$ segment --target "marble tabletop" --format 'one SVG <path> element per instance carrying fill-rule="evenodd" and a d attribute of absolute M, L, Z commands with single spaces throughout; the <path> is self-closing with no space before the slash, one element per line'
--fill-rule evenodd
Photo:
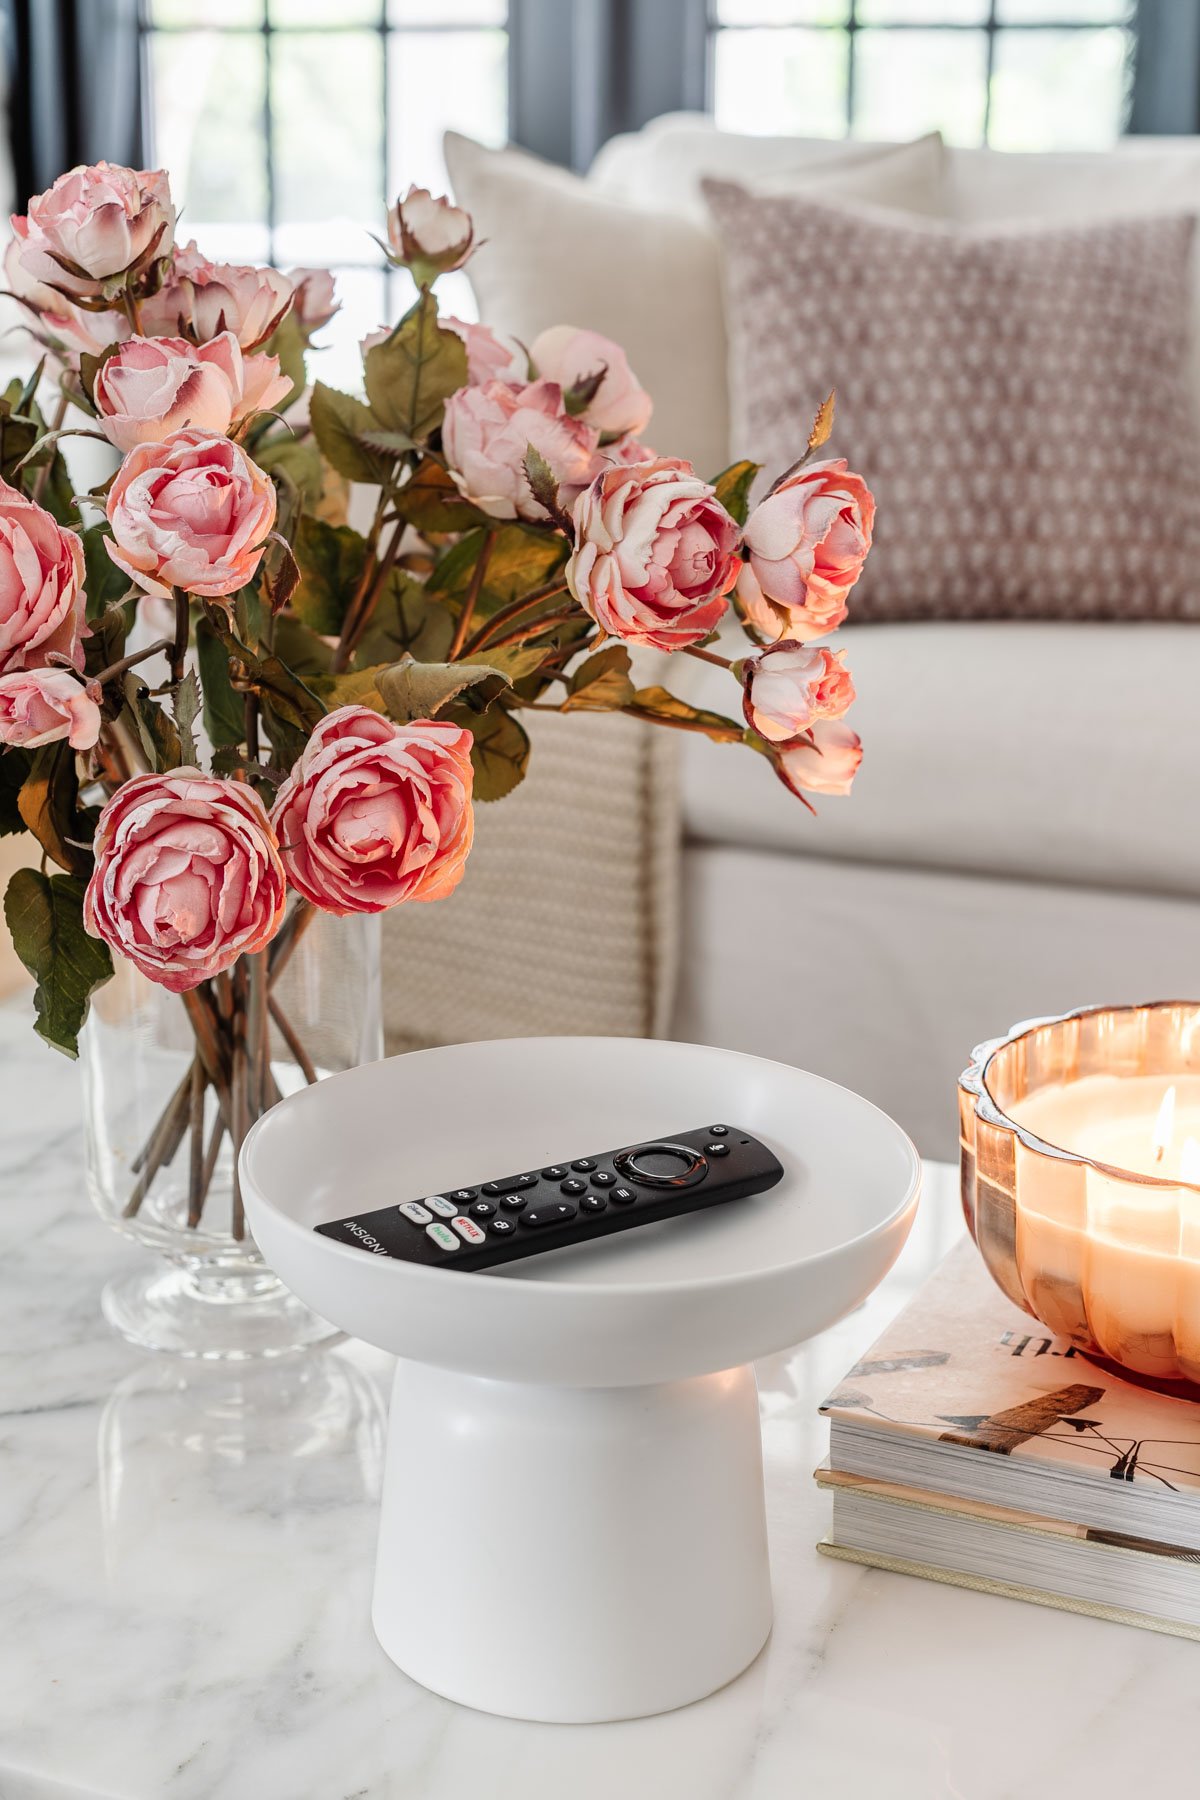
<path fill-rule="evenodd" d="M 821 1338 L 759 1366 L 777 1624 L 757 1663 L 718 1695 L 667 1716 L 601 1727 L 537 1726 L 478 1715 L 425 1692 L 392 1667 L 370 1633 L 369 1601 L 389 1359 L 354 1343 L 251 1374 L 145 1358 L 111 1336 L 97 1310 L 101 1283 L 138 1254 L 103 1227 L 84 1195 L 78 1071 L 33 1038 L 21 1005 L 0 1012 L 0 1800 L 676 1800 L 791 1800 L 807 1792 L 851 1800 L 1091 1800 L 1096 1791 L 1194 1792 L 1200 1653 L 1193 1644 L 829 1561 L 816 1554 L 829 1506 L 810 1478 L 827 1442 L 816 1406 L 961 1232 L 951 1172 L 932 1168 L 915 1233 L 895 1270 L 868 1304 Z"/>

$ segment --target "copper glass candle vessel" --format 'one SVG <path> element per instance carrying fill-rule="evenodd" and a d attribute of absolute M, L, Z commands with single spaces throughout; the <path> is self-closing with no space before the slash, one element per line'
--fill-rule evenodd
<path fill-rule="evenodd" d="M 993 1278 L 1011 1300 L 1074 1345 L 1158 1386 L 1200 1382 L 1200 1001 L 1091 1009 L 1016 1026 L 1007 1037 L 980 1044 L 959 1083 L 962 1199 L 967 1223 Z"/>

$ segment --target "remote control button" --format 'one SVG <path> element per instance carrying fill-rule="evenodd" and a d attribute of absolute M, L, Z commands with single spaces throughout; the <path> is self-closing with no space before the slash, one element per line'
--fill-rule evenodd
<path fill-rule="evenodd" d="M 453 1218 L 458 1209 L 454 1202 L 440 1195 L 426 1197 L 425 1205 L 434 1213 L 443 1218 Z"/>
<path fill-rule="evenodd" d="M 428 1224 L 434 1216 L 427 1208 L 416 1202 L 408 1202 L 400 1205 L 398 1209 L 404 1216 L 414 1223 L 420 1225 Z"/>
<path fill-rule="evenodd" d="M 709 1131 L 711 1136 L 716 1137 L 723 1137 L 728 1135 L 729 1129 L 727 1125 L 722 1124 L 710 1125 Z"/>
<path fill-rule="evenodd" d="M 620 1153 L 613 1158 L 616 1171 L 627 1180 L 641 1186 L 678 1189 L 693 1186 L 704 1178 L 709 1168 L 704 1156 L 688 1145 L 661 1141 L 644 1144 Z"/>
<path fill-rule="evenodd" d="M 576 1177 L 572 1177 L 563 1181 L 560 1185 L 560 1192 L 565 1195 L 576 1196 L 586 1192 L 587 1186 L 586 1182 Z"/>
<path fill-rule="evenodd" d="M 613 1186 L 616 1181 L 615 1175 L 610 1172 L 601 1170 L 590 1176 L 591 1185 L 600 1188 L 607 1188 Z"/>
<path fill-rule="evenodd" d="M 482 1184 L 481 1192 L 485 1195 L 496 1196 L 504 1193 L 512 1183 L 496 1181 L 489 1181 Z"/>
<path fill-rule="evenodd" d="M 500 1205 L 506 1212 L 521 1212 L 529 1204 L 523 1195 L 510 1193 L 503 1196 L 500 1201 Z"/>
<path fill-rule="evenodd" d="M 560 1180 L 568 1176 L 569 1171 L 566 1165 L 551 1165 L 542 1170 L 543 1176 L 550 1180 Z"/>
<path fill-rule="evenodd" d="M 615 1202 L 622 1205 L 629 1205 L 635 1201 L 637 1196 L 633 1190 L 624 1186 L 617 1186 L 612 1189 L 609 1197 Z"/>
<path fill-rule="evenodd" d="M 487 1229 L 489 1233 L 498 1236 L 504 1236 L 512 1234 L 516 1229 L 516 1221 L 499 1214 L 490 1220 Z"/>
<path fill-rule="evenodd" d="M 729 1153 L 729 1145 L 720 1141 L 716 1141 L 705 1144 L 705 1154 L 710 1157 L 723 1157 Z"/>
<path fill-rule="evenodd" d="M 588 1193 L 583 1198 L 581 1204 L 584 1210 L 596 1213 L 607 1210 L 608 1201 L 604 1194 L 596 1193 Z"/>
<path fill-rule="evenodd" d="M 475 1199 L 477 1191 L 473 1188 L 463 1188 L 458 1190 L 453 1190 L 449 1197 L 461 1206 Z"/>
<path fill-rule="evenodd" d="M 463 1240 L 469 1244 L 476 1245 L 485 1242 L 485 1233 L 482 1227 L 473 1220 L 463 1216 L 455 1216 L 451 1222 L 453 1228 Z"/>
<path fill-rule="evenodd" d="M 536 1229 L 564 1223 L 577 1216 L 577 1207 L 562 1201 L 541 1205 L 525 1214 L 521 1221 L 522 1225 Z"/>
<path fill-rule="evenodd" d="M 518 1188 L 525 1189 L 536 1185 L 540 1178 L 537 1172 L 528 1172 L 516 1177 L 511 1185 Z"/>
<path fill-rule="evenodd" d="M 581 1158 L 573 1161 L 571 1166 L 574 1170 L 582 1172 L 588 1172 L 596 1168 L 596 1164 L 593 1159 Z"/>
<path fill-rule="evenodd" d="M 426 1233 L 441 1250 L 453 1253 L 459 1249 L 459 1240 L 451 1229 L 442 1222 L 436 1222 L 426 1226 Z"/>
<path fill-rule="evenodd" d="M 481 1199 L 475 1201 L 470 1208 L 471 1215 L 476 1218 L 490 1219 L 496 1212 L 496 1207 L 494 1203 L 488 1200 Z"/>

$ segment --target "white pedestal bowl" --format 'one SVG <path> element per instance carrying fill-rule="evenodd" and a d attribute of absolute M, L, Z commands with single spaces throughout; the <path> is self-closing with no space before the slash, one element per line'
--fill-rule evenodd
<path fill-rule="evenodd" d="M 486 1711 L 551 1722 L 599 1721 L 661 1712 L 699 1698 L 735 1677 L 759 1652 L 772 1622 L 753 1360 L 825 1329 L 861 1301 L 884 1276 L 903 1246 L 917 1206 L 921 1165 L 909 1140 L 885 1115 L 849 1091 L 787 1066 L 698 1045 L 567 1037 L 468 1044 L 406 1055 L 330 1078 L 278 1104 L 248 1134 L 240 1162 L 248 1219 L 269 1265 L 321 1316 L 397 1356 L 372 1618 L 381 1646 L 404 1671 L 434 1691 Z M 785 1180 L 763 1195 L 479 1273 L 412 1267 L 317 1235 L 319 1222 L 719 1121 L 748 1129 L 784 1163 Z"/>

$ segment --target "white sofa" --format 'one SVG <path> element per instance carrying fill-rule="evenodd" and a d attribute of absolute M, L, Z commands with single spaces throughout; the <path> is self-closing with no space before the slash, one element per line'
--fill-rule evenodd
<path fill-rule="evenodd" d="M 815 821 L 775 782 L 757 757 L 689 737 L 681 741 L 681 847 L 678 982 L 670 1029 L 675 1036 L 733 1046 L 800 1064 L 860 1090 L 901 1120 L 925 1154 L 953 1157 L 957 1139 L 954 1080 L 974 1043 L 1021 1018 L 1103 999 L 1135 999 L 1200 992 L 1200 855 L 1195 798 L 1200 762 L 1200 635 L 1187 626 L 959 623 L 849 627 L 844 635 L 860 698 L 853 717 L 867 750 L 852 800 L 824 802 Z M 609 231 L 615 205 L 628 208 L 630 244 L 644 242 L 645 213 L 695 218 L 701 174 L 755 181 L 784 174 L 815 154 L 803 141 L 722 135 L 703 119 L 678 116 L 608 145 L 584 186 L 513 152 L 450 154 L 451 171 L 489 244 L 476 276 L 486 318 L 525 337 L 553 318 L 609 329 L 631 270 L 614 266 L 608 290 L 582 253 L 564 256 L 560 236 L 573 206 Z M 1082 217 L 1200 209 L 1200 140 L 1133 140 L 1104 155 L 1013 156 L 989 151 L 945 151 L 940 210 L 962 221 Z M 710 442 L 728 416 L 728 397 L 707 367 L 694 369 L 686 404 L 711 410 L 690 424 Z M 647 388 L 677 390 L 690 336 L 682 331 L 662 367 L 634 365 Z M 720 296 L 696 293 L 708 267 L 690 245 L 689 291 L 680 298 L 697 333 Z M 716 701 L 720 672 L 689 667 L 689 693 Z M 608 210 L 589 215 L 582 203 L 599 194 Z"/>

